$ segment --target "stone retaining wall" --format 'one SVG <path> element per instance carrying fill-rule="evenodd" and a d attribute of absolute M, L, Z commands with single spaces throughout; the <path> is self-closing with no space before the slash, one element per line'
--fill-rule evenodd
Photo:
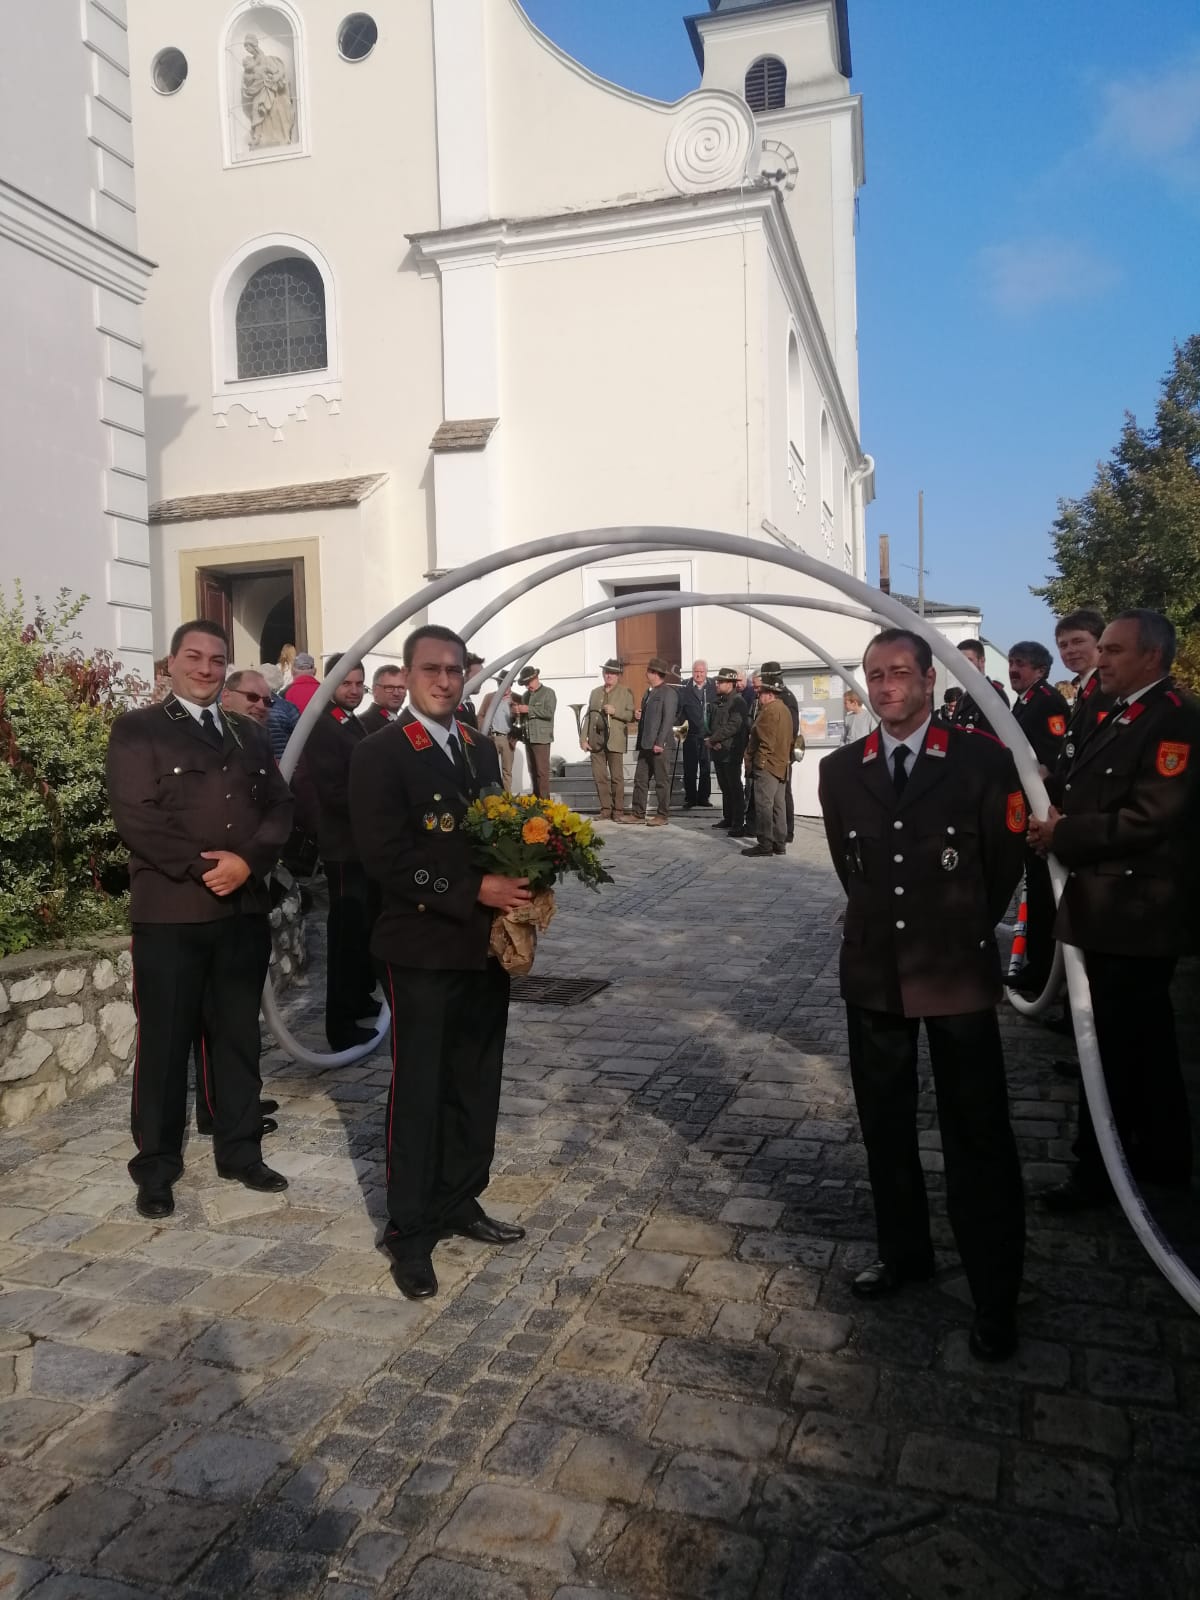
<path fill-rule="evenodd" d="M 38 1111 L 76 1099 L 127 1074 L 132 1068 L 136 1035 L 136 1017 L 132 1001 L 133 978 L 127 934 L 69 950 L 35 950 L 0 959 L 0 1129 L 16 1126 Z M 278 990 L 285 990 L 307 963 L 305 932 L 299 889 L 289 875 L 280 872 L 285 897 L 271 913 L 273 974 Z"/>

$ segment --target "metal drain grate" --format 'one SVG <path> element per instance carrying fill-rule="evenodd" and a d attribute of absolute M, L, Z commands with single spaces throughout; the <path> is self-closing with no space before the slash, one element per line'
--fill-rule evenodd
<path fill-rule="evenodd" d="M 515 1002 L 543 1005 L 575 1006 L 583 1003 L 609 986 L 609 981 L 580 978 L 556 978 L 527 975 L 514 977 L 511 986 L 511 999 Z"/>

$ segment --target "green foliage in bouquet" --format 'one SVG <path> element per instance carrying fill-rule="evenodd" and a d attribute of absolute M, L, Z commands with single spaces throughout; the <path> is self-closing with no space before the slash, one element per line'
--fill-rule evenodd
<path fill-rule="evenodd" d="M 72 628 L 87 601 L 62 590 L 49 610 L 37 602 L 30 621 L 19 585 L 11 603 L 0 590 L 0 955 L 125 926 L 127 894 L 126 856 L 108 810 L 104 769 L 109 730 L 116 716 L 146 688 L 102 650 L 84 657 Z"/>
<path fill-rule="evenodd" d="M 528 796 L 493 794 L 482 797 L 471 805 L 463 825 L 473 844 L 476 862 L 490 873 L 529 879 L 532 891 L 551 888 L 562 876 L 573 875 L 594 889 L 613 880 L 602 864 L 598 850 L 604 841 L 594 835 L 591 824 L 563 804 Z"/>

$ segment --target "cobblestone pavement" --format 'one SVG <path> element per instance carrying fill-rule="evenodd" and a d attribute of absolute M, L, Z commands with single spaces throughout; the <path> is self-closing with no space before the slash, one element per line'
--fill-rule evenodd
<path fill-rule="evenodd" d="M 498 1158 L 488 1207 L 527 1226 L 525 1244 L 501 1252 L 460 1242 L 438 1248 L 442 1295 L 421 1305 L 400 1299 L 377 1247 L 386 1062 L 319 1074 L 270 1051 L 264 1067 L 282 1107 L 269 1155 L 293 1180 L 287 1196 L 265 1198 L 215 1180 L 205 1141 L 193 1138 L 173 1220 L 148 1225 L 132 1209 L 124 1088 L 108 1090 L 0 1139 L 0 1593 L 7 1600 L 129 1600 L 152 1595 L 438 1600 L 814 1600 L 1007 1600 L 1044 1595 L 1182 1600 L 1200 1593 L 1200 1328 L 1112 1213 L 1055 1222 L 1033 1214 L 1022 1351 L 1007 1367 L 982 1368 L 966 1352 L 969 1309 L 937 1195 L 940 1277 L 876 1308 L 852 1300 L 845 1278 L 872 1255 L 870 1202 L 849 1085 L 835 972 L 839 896 L 816 828 L 806 823 L 786 861 L 753 863 L 691 819 L 663 834 L 613 829 L 616 884 L 599 899 L 569 888 L 540 957 L 543 973 L 608 977 L 613 987 L 577 1009 L 514 1007 Z M 1048 1069 L 1062 1041 L 1006 1013 L 1015 1118 L 1031 1182 L 1059 1174 L 1074 1091 Z M 923 1140 L 933 1189 L 940 1190 L 938 1140 L 927 1101 Z M 313 1039 L 319 971 L 293 1007 Z M 1185 1203 L 1163 1221 L 1195 1239 L 1195 1214 Z"/>

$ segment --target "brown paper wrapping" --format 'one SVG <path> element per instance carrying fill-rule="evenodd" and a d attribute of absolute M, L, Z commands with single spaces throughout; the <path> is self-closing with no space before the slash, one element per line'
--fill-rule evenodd
<path fill-rule="evenodd" d="M 531 902 L 512 913 L 494 913 L 489 944 L 489 954 L 497 958 L 504 969 L 512 975 L 525 975 L 531 970 L 534 962 L 538 933 L 546 931 L 555 914 L 556 904 L 553 889 L 536 891 Z"/>

